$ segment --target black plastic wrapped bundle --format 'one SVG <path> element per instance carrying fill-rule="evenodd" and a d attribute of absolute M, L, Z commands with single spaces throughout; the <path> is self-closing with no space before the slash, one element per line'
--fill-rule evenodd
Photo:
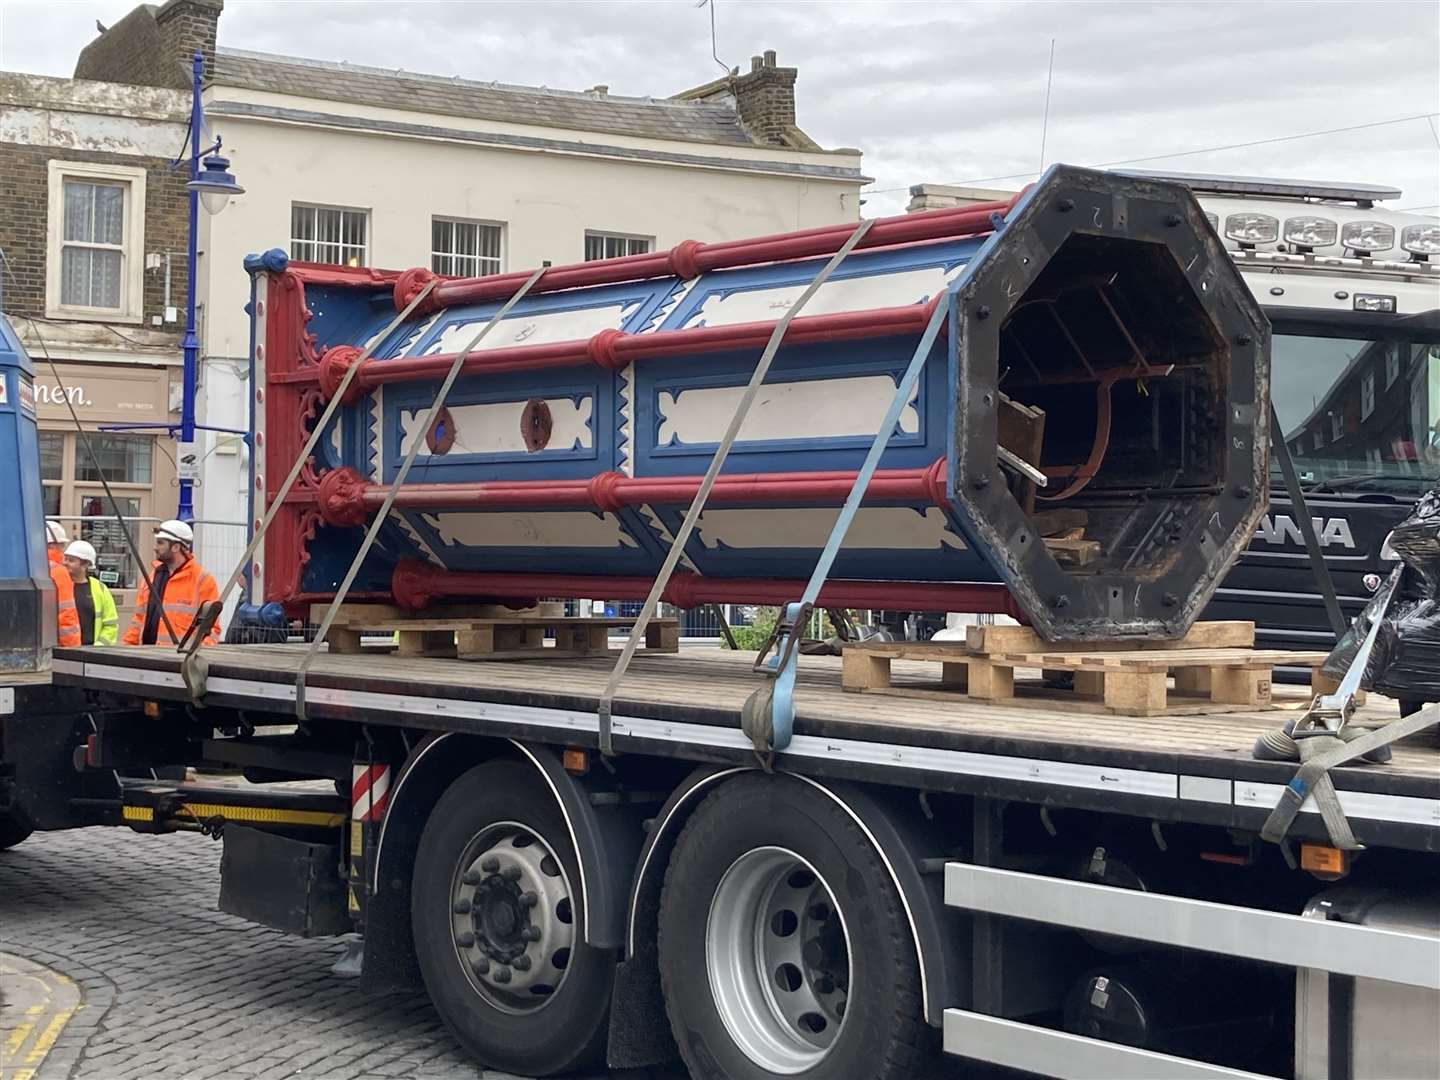
<path fill-rule="evenodd" d="M 1403 562 L 1397 593 L 1383 621 L 1361 683 L 1364 688 L 1407 701 L 1440 701 L 1440 487 L 1423 496 L 1410 516 L 1396 528 L 1388 543 Z M 1385 595 L 1383 590 L 1369 603 L 1326 660 L 1323 670 L 1334 677 L 1341 678 L 1367 635 Z"/>

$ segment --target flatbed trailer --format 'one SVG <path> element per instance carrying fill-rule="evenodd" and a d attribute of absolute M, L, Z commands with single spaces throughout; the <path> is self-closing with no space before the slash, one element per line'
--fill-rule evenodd
<path fill-rule="evenodd" d="M 1420 1020 L 1440 1005 L 1440 749 L 1431 732 L 1397 745 L 1390 763 L 1332 769 L 1341 804 L 1365 852 L 1338 852 L 1308 806 L 1290 831 L 1303 855 L 1297 869 L 1257 835 L 1296 767 L 1250 758 L 1254 737 L 1300 714 L 1309 697 L 1277 689 L 1274 708 L 1142 717 L 1107 715 L 1040 698 L 1000 704 L 842 691 L 837 657 L 802 658 L 791 746 L 762 762 L 741 729 L 740 710 L 758 681 L 747 655 L 706 647 L 637 658 L 613 705 L 614 756 L 600 756 L 598 706 L 612 658 L 506 661 L 403 657 L 373 645 L 356 655 L 318 654 L 307 678 L 307 720 L 295 720 L 296 674 L 308 645 L 224 645 L 207 649 L 203 706 L 195 706 L 176 653 L 155 648 L 61 648 L 54 653 L 55 692 L 84 693 L 93 707 L 75 759 L 86 777 L 134 763 L 242 768 L 253 781 L 331 778 L 341 798 L 261 782 L 250 789 L 123 779 L 110 799 L 75 799 L 85 818 L 154 831 L 199 827 L 224 840 L 223 908 L 305 935 L 362 929 L 361 975 L 376 990 L 423 981 L 445 1019 L 481 1061 L 521 1072 L 556 1075 L 604 1058 L 619 1068 L 683 1058 L 696 1077 L 916 1077 L 948 1055 L 1062 1077 L 1432 1076 L 1434 1032 Z M 547 888 L 532 863 L 484 848 L 495 831 L 551 858 L 563 886 Z M 526 955 L 542 966 L 560 940 L 569 981 L 535 983 Z M 895 661 L 891 680 L 902 691 L 933 681 L 933 666 Z M 1364 727 L 1394 717 L 1394 702 L 1372 698 L 1352 721 Z M 550 998 L 537 1010 L 515 1005 L 516 982 Z"/>
<path fill-rule="evenodd" d="M 1297 712 L 1265 711 L 1140 717 L 1076 711 L 1035 699 L 1016 707 L 957 700 L 941 709 L 929 700 L 842 692 L 837 657 L 807 657 L 801 665 L 796 698 L 796 738 L 777 758 L 777 767 L 860 782 L 923 786 L 928 789 L 1259 831 L 1295 766 L 1251 758 L 1254 738 Z M 597 705 L 614 660 L 477 662 L 389 655 L 377 648 L 368 655 L 319 655 L 306 682 L 311 716 L 596 749 L 598 737 Z M 679 656 L 638 657 L 614 705 L 613 729 L 616 751 L 751 767 L 756 757 L 740 726 L 740 710 L 758 683 L 748 654 L 699 645 Z M 1336 771 L 1342 802 L 1362 843 L 1440 852 L 1440 743 L 1418 741 L 1398 746 L 1391 764 Z M 207 703 L 293 721 L 296 672 L 309 646 L 304 645 L 228 645 L 208 650 Z M 161 700 L 188 701 L 178 653 L 144 647 L 57 649 L 53 667 L 56 682 Z M 1291 833 L 1325 841 L 1327 837 L 1317 812 L 1306 812 Z M 896 684 L 924 683 L 930 665 L 899 663 Z M 1362 708 L 1357 722 L 1378 721 L 1394 702 Z M 1309 704 L 1308 693 L 1287 698 L 1292 711 Z"/>

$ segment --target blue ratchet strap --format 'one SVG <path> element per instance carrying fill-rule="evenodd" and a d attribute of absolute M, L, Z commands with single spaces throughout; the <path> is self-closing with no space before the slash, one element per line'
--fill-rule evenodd
<path fill-rule="evenodd" d="M 597 707 L 599 749 L 606 758 L 613 754 L 613 729 L 612 706 L 614 697 L 664 591 L 706 504 L 711 490 L 724 464 L 792 321 L 867 233 L 875 219 L 868 219 L 861 222 L 774 326 L 769 340 L 756 365 L 681 525 L 674 535 L 671 546 L 604 689 Z"/>
<path fill-rule="evenodd" d="M 936 339 L 954 304 L 952 292 L 943 293 L 900 382 L 880 427 L 799 602 L 786 605 L 778 621 L 772 641 L 756 660 L 756 670 L 772 676 L 773 681 L 753 693 L 742 710 L 742 727 L 750 739 L 763 767 L 770 770 L 774 753 L 789 746 L 794 730 L 794 688 L 800 640 L 809 616 L 873 476 L 899 422 L 901 412 L 909 401 Z"/>

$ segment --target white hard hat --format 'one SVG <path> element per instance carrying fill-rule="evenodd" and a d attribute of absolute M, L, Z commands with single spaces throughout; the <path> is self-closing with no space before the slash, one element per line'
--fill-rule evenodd
<path fill-rule="evenodd" d="M 46 519 L 46 528 L 47 544 L 62 544 L 67 542 L 68 538 L 67 534 L 64 528 L 57 520 Z"/>
<path fill-rule="evenodd" d="M 74 557 L 94 566 L 97 560 L 95 548 L 89 542 L 82 540 L 76 540 L 71 542 L 65 550 L 64 555 L 68 557 Z"/>
<path fill-rule="evenodd" d="M 188 547 L 193 546 L 194 537 L 192 528 L 183 521 L 173 519 L 164 522 L 156 528 L 156 539 L 166 539 L 183 543 Z"/>

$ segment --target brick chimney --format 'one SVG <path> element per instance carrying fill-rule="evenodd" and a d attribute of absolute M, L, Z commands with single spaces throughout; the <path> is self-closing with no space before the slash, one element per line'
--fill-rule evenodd
<path fill-rule="evenodd" d="M 191 57 L 198 51 L 205 57 L 206 77 L 212 73 L 219 18 L 223 10 L 225 0 L 170 0 L 161 6 L 141 5 L 104 31 L 79 54 L 74 78 L 188 90 L 190 86 Z"/>
<path fill-rule="evenodd" d="M 750 72 L 733 78 L 732 87 L 740 120 L 748 132 L 757 140 L 783 146 L 792 146 L 796 125 L 795 88 L 797 69 L 777 67 L 775 50 L 768 50 L 761 56 L 752 56 Z"/>

